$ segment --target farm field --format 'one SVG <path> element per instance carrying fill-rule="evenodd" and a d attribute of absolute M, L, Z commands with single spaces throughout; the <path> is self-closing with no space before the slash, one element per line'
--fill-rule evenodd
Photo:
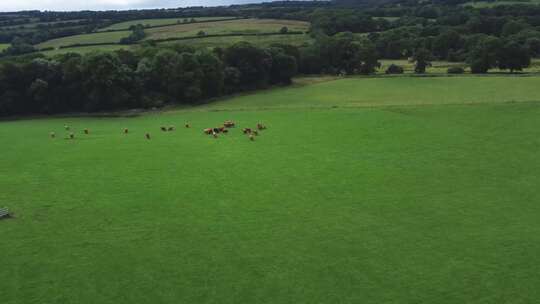
<path fill-rule="evenodd" d="M 0 52 L 6 49 L 11 45 L 9 44 L 4 44 L 0 43 Z"/>
<path fill-rule="evenodd" d="M 49 57 L 61 54 L 70 53 L 75 53 L 84 54 L 92 52 L 101 51 L 106 52 L 124 49 L 128 50 L 133 49 L 137 47 L 136 45 L 100 45 L 98 46 L 91 46 L 77 47 L 58 49 L 44 51 L 40 52 Z"/>
<path fill-rule="evenodd" d="M 182 37 L 196 36 L 198 32 L 203 31 L 207 34 L 245 34 L 268 33 L 275 33 L 285 26 L 291 31 L 307 31 L 309 28 L 309 23 L 300 21 L 267 19 L 241 19 L 229 21 L 203 23 L 183 24 L 165 27 L 146 29 L 148 36 L 144 39 L 162 39 Z"/>
<path fill-rule="evenodd" d="M 237 36 L 217 37 L 199 38 L 165 42 L 159 44 L 184 44 L 196 47 L 203 47 L 211 49 L 217 47 L 226 47 L 242 41 L 248 42 L 259 47 L 266 47 L 278 43 L 300 46 L 313 40 L 308 34 L 302 34 L 300 35 L 272 35 L 250 36 Z"/>
<path fill-rule="evenodd" d="M 282 27 L 286 26 L 292 31 L 307 31 L 309 27 L 308 23 L 299 21 L 264 19 L 239 19 L 220 22 L 216 22 L 185 24 L 146 29 L 147 36 L 144 40 L 174 38 L 196 36 L 199 31 L 204 31 L 208 34 L 238 34 L 275 33 L 279 31 Z M 36 46 L 41 48 L 66 46 L 76 44 L 105 43 L 118 43 L 121 39 L 130 35 L 131 31 L 118 31 L 114 32 L 102 32 L 70 36 L 51 40 L 42 43 Z M 190 40 L 193 44 L 211 47 L 217 45 L 223 45 L 224 40 L 228 44 L 240 41 L 259 41 L 262 46 L 276 42 L 303 42 L 309 39 L 307 35 L 304 37 L 298 37 L 298 35 L 277 35 L 274 37 L 227 37 L 224 39 L 217 37 L 207 38 L 214 40 L 206 41 L 196 41 Z M 59 52 L 65 52 L 68 50 L 56 50 Z M 96 46 L 96 50 L 103 46 Z M 106 50 L 109 46 L 104 47 Z"/>
<path fill-rule="evenodd" d="M 128 30 L 130 26 L 134 25 L 141 24 L 145 26 L 158 26 L 174 24 L 178 22 L 182 22 L 185 18 L 163 18 L 161 19 L 142 19 L 117 23 L 107 27 L 100 29 L 100 31 L 113 30 Z M 225 19 L 229 19 L 233 17 L 194 17 L 195 21 L 201 22 L 202 21 L 211 21 Z M 187 18 L 190 20 L 192 18 Z"/>
<path fill-rule="evenodd" d="M 41 43 L 36 46 L 39 48 L 45 48 L 52 47 L 57 48 L 61 46 L 64 46 L 76 44 L 106 43 L 118 43 L 121 39 L 130 35 L 131 31 L 120 31 L 118 32 L 112 32 L 96 33 L 77 35 L 54 39 Z"/>
<path fill-rule="evenodd" d="M 258 93 L 255 99 L 252 95 L 239 96 L 231 100 L 227 99 L 209 104 L 202 107 L 207 110 L 239 110 L 262 109 L 357 107 L 396 106 L 405 105 L 409 106 L 417 105 L 496 103 L 515 102 L 540 101 L 540 91 L 537 87 L 540 77 L 482 76 L 456 76 L 454 77 L 391 77 L 347 78 L 317 83 L 311 85 L 285 88 L 280 90 L 271 90 Z M 505 86 L 510 89 L 502 90 Z"/>
<path fill-rule="evenodd" d="M 15 218 L 0 221 L 0 247 L 2 303 L 417 303 L 534 303 L 540 296 L 540 190 L 540 100 L 539 77 L 421 77 L 397 77 L 330 79 L 299 79 L 301 85 L 242 95 L 204 106 L 145 114 L 135 117 L 69 117 L 0 121 L 0 189 L 0 207 L 10 207 Z M 216 139 L 202 135 L 201 129 L 233 118 L 239 127 Z M 269 127 L 252 143 L 241 133 L 240 128 L 262 122 Z M 69 124 L 76 134 L 76 140 L 64 140 L 63 124 Z M 174 124 L 179 130 L 164 133 L 158 127 Z M 189 130 L 181 127 L 187 120 L 193 125 Z M 59 135 L 55 140 L 47 136 L 52 130 Z M 152 132 L 152 140 L 144 139 L 144 132 Z M 90 135 L 83 135 L 81 129 L 90 128 Z M 125 126 L 131 133 L 121 134 Z"/>
<path fill-rule="evenodd" d="M 504 5 L 536 5 L 540 4 L 540 0 L 518 1 L 513 1 L 507 0 L 509 1 L 500 0 L 502 1 L 472 1 L 462 4 L 462 6 L 471 6 L 475 8 L 487 8 L 499 6 Z"/>

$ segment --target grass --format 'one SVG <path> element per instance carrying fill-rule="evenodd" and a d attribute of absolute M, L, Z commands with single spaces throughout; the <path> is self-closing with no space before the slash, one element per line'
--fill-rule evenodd
<path fill-rule="evenodd" d="M 6 44 L 0 43 L 0 52 L 8 48 L 9 48 L 10 44 Z"/>
<path fill-rule="evenodd" d="M 322 82 L 288 89 L 279 89 L 230 99 L 231 111 L 220 111 L 210 105 L 188 110 L 149 114 L 134 118 L 57 118 L 0 122 L 1 159 L 0 204 L 15 211 L 15 219 L 0 221 L 2 236 L 0 244 L 0 287 L 3 303 L 410 303 L 534 303 L 540 296 L 540 224 L 540 162 L 537 154 L 540 147 L 540 102 L 502 103 L 519 97 L 519 101 L 538 100 L 539 88 L 530 83 L 534 78 L 493 77 L 355 79 Z M 233 118 L 242 128 L 263 120 L 270 128 L 251 143 L 238 129 L 216 140 L 203 135 L 201 129 L 218 123 Z M 361 103 L 395 104 L 391 107 L 309 108 L 310 101 L 316 106 L 336 103 L 350 95 Z M 194 127 L 163 134 L 158 126 L 173 124 L 178 126 L 189 120 Z M 484 104 L 440 104 L 439 99 L 450 92 L 456 103 L 480 101 Z M 72 125 L 78 139 L 64 140 L 63 124 Z M 260 101 L 278 103 L 275 108 L 263 110 Z M 148 142 L 142 135 L 149 130 L 154 137 Z M 283 103 L 298 105 L 295 109 L 280 108 Z M 56 131 L 60 138 L 48 139 L 49 131 Z M 80 134 L 83 127 L 92 130 L 88 137 Z M 120 134 L 123 127 L 130 127 L 130 135 Z M 258 107 L 245 108 L 249 100 Z"/>
<path fill-rule="evenodd" d="M 250 36 L 238 36 L 216 37 L 211 37 L 200 39 L 189 39 L 160 43 L 163 44 L 187 44 L 196 47 L 203 47 L 207 48 L 224 47 L 229 46 L 235 43 L 243 41 L 251 43 L 260 47 L 265 47 L 277 43 L 281 43 L 300 46 L 313 40 L 308 34 L 303 34 L 301 35 L 284 35 Z"/>
<path fill-rule="evenodd" d="M 286 20 L 264 19 L 241 19 L 237 20 L 218 22 L 185 24 L 157 28 L 153 28 L 146 30 L 148 35 L 146 39 L 162 39 L 182 37 L 196 36 L 198 32 L 203 31 L 207 34 L 229 34 L 233 33 L 242 34 L 275 33 L 285 26 L 291 31 L 307 31 L 309 27 L 308 22 Z"/>
<path fill-rule="evenodd" d="M 267 109 L 285 108 L 320 108 L 343 107 L 362 107 L 383 106 L 455 104 L 519 102 L 540 101 L 540 91 L 537 87 L 540 77 L 480 76 L 461 76 L 459 77 L 427 77 L 423 78 L 411 77 L 350 78 L 318 83 L 311 85 L 262 92 L 255 96 L 247 95 L 221 101 L 206 105 L 204 109 L 221 110 Z"/>
<path fill-rule="evenodd" d="M 165 18 L 161 19 L 142 19 L 124 22 L 114 24 L 105 28 L 99 30 L 101 31 L 112 30 L 128 30 L 130 26 L 140 24 L 147 26 L 154 26 L 173 25 L 183 21 L 186 18 Z M 195 20 L 199 22 L 205 21 L 209 21 L 225 19 L 229 19 L 232 17 L 196 17 Z M 192 18 L 187 18 L 190 20 Z"/>
<path fill-rule="evenodd" d="M 249 33 L 254 34 L 259 33 L 278 32 L 283 26 L 287 26 L 291 31 L 295 31 L 299 30 L 304 31 L 309 28 L 309 24 L 305 22 L 285 20 L 263 19 L 241 19 L 229 21 L 186 24 L 182 24 L 163 27 L 146 29 L 147 39 L 160 39 L 195 36 L 202 30 L 209 34 L 229 34 L 233 33 L 244 34 Z M 116 32 L 105 32 L 77 35 L 50 40 L 40 44 L 36 47 L 41 48 L 66 46 L 76 44 L 103 43 L 117 43 L 123 38 L 129 36 L 130 31 L 120 31 Z M 207 41 L 188 41 L 182 43 L 192 43 L 198 45 L 211 47 L 217 45 L 223 45 L 224 42 L 228 44 L 233 41 L 253 41 L 262 45 L 266 45 L 277 42 L 289 43 L 290 42 L 297 44 L 305 41 L 309 39 L 307 36 L 303 37 L 283 35 L 277 35 L 272 37 L 245 37 L 207 38 L 213 40 Z M 94 48 L 101 49 L 101 45 Z M 110 48 L 110 46 L 106 46 L 102 49 Z"/>
<path fill-rule="evenodd" d="M 504 0 L 500 0 L 502 1 L 494 1 L 490 2 L 486 1 L 472 1 L 464 3 L 462 6 L 470 6 L 476 8 L 489 8 L 504 5 L 536 5 L 540 4 L 540 0 L 518 1 Z"/>
<path fill-rule="evenodd" d="M 104 43 L 118 43 L 121 39 L 130 35 L 131 31 L 121 31 L 117 32 L 112 32 L 98 33 L 84 34 L 71 36 L 55 39 L 49 40 L 37 45 L 38 48 L 43 48 L 52 47 L 57 48 L 61 46 L 66 46 L 76 44 Z"/>
<path fill-rule="evenodd" d="M 58 49 L 51 50 L 41 52 L 45 55 L 50 57 L 51 56 L 68 53 L 74 53 L 85 54 L 91 52 L 98 51 L 102 51 L 106 52 L 109 51 L 113 51 L 121 49 L 125 49 L 130 50 L 137 46 L 127 45 L 101 45 L 99 46 L 92 46 L 78 47 Z"/>

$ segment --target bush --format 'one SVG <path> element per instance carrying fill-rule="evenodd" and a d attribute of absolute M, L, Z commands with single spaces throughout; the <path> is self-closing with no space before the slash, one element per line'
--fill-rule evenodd
<path fill-rule="evenodd" d="M 450 74 L 463 74 L 465 72 L 463 68 L 461 67 L 451 67 L 447 69 L 447 73 Z"/>
<path fill-rule="evenodd" d="M 404 72 L 404 71 L 403 67 L 393 64 L 392 64 L 386 69 L 385 73 L 388 74 L 403 74 Z"/>

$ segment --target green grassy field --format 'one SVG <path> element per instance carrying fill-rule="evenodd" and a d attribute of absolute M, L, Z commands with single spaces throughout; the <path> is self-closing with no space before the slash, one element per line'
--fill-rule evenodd
<path fill-rule="evenodd" d="M 161 19 L 142 19 L 124 22 L 114 24 L 105 28 L 101 29 L 101 31 L 112 30 L 127 30 L 130 26 L 140 24 L 147 26 L 159 26 L 166 25 L 175 24 L 179 21 L 182 22 L 185 18 L 165 18 Z M 209 21 L 225 19 L 229 19 L 232 17 L 196 17 L 195 20 L 199 22 L 204 21 Z M 187 18 L 190 20 L 192 18 Z"/>
<path fill-rule="evenodd" d="M 216 37 L 210 37 L 202 39 L 190 39 L 167 42 L 163 42 L 159 44 L 184 44 L 196 47 L 203 47 L 211 49 L 217 47 L 229 46 L 242 41 L 248 42 L 261 47 L 266 47 L 276 43 L 280 43 L 300 46 L 313 40 L 308 34 L 303 34 L 301 35 L 273 35 L 251 36 L 238 36 Z"/>
<path fill-rule="evenodd" d="M 241 19 L 229 21 L 204 23 L 183 24 L 165 27 L 147 29 L 146 31 L 148 35 L 146 39 L 161 39 L 183 37 L 196 36 L 199 31 L 203 31 L 207 34 L 228 34 L 235 33 L 239 34 L 244 33 L 252 34 L 261 33 L 275 33 L 285 26 L 291 31 L 307 31 L 309 28 L 309 23 L 300 21 L 267 19 Z"/>
<path fill-rule="evenodd" d="M 196 36 L 199 31 L 204 31 L 208 34 L 242 34 L 249 33 L 253 34 L 260 33 L 274 33 L 279 31 L 283 26 L 287 26 L 291 31 L 307 31 L 310 25 L 306 22 L 285 20 L 263 19 L 240 19 L 229 21 L 186 24 L 182 24 L 163 27 L 146 29 L 147 36 L 145 40 Z M 116 32 L 106 32 L 86 34 L 71 36 L 50 40 L 37 45 L 38 48 L 57 47 L 78 44 L 101 43 L 117 43 L 123 38 L 129 36 L 130 31 L 120 31 Z M 278 35 L 273 37 L 228 37 L 225 39 L 218 37 L 208 41 L 191 41 L 191 43 L 204 46 L 214 46 L 222 43 L 224 39 L 228 43 L 231 41 L 252 41 L 259 42 L 264 45 L 279 42 L 287 43 L 292 40 L 297 41 L 306 41 L 309 37 L 291 37 L 287 35 Z M 100 46 L 95 47 L 96 50 L 102 47 Z M 65 50 L 60 51 L 56 52 L 65 52 Z M 104 47 L 106 50 L 109 46 Z"/>
<path fill-rule="evenodd" d="M 110 32 L 98 33 L 84 34 L 71 36 L 55 39 L 49 40 L 37 45 L 38 48 L 43 48 L 52 47 L 57 48 L 61 46 L 64 46 L 76 44 L 104 43 L 118 43 L 121 39 L 130 35 L 131 31 L 121 31 L 117 32 Z"/>
<path fill-rule="evenodd" d="M 433 105 L 520 102 L 533 101 L 540 101 L 540 89 L 537 89 L 540 77 L 481 76 L 461 76 L 457 77 L 390 77 L 368 78 L 346 78 L 334 81 L 327 81 L 305 86 L 300 86 L 262 92 L 254 96 L 250 95 L 240 96 L 232 100 L 228 99 L 212 103 L 201 107 L 206 110 L 233 110 L 266 109 L 309 108 L 395 106 L 404 105 Z"/>
<path fill-rule="evenodd" d="M 0 52 L 6 49 L 11 45 L 9 44 L 4 44 L 0 43 Z"/>
<path fill-rule="evenodd" d="M 61 54 L 70 53 L 70 52 L 75 53 L 84 54 L 97 51 L 101 51 L 105 52 L 118 50 L 121 49 L 131 50 L 137 47 L 136 45 L 101 45 L 99 46 L 92 46 L 78 47 L 58 49 L 51 50 L 47 51 L 43 51 L 42 53 L 47 56 L 53 56 Z"/>
<path fill-rule="evenodd" d="M 518 1 L 506 1 L 502 0 L 500 1 L 495 1 L 491 2 L 485 1 L 472 1 L 462 4 L 462 6 L 471 6 L 475 8 L 486 8 L 498 6 L 503 5 L 536 5 L 540 4 L 540 0 Z"/>
<path fill-rule="evenodd" d="M 388 77 L 372 79 L 360 78 L 321 82 L 316 79 L 301 79 L 304 85 L 235 97 L 212 105 L 125 118 L 54 118 L 0 122 L 0 189 L 0 206 L 10 207 L 16 218 L 0 221 L 0 284 L 2 303 L 466 303 L 534 303 L 540 296 L 540 190 L 540 102 L 539 77 L 472 77 L 434 78 Z M 202 135 L 201 129 L 219 123 L 231 118 L 240 125 L 228 135 L 215 139 Z M 252 143 L 239 129 L 262 121 L 269 127 Z M 64 139 L 63 124 L 71 125 L 78 137 L 74 140 Z M 176 132 L 160 132 L 160 125 L 177 125 Z M 192 123 L 192 129 L 180 128 L 186 120 Z M 152 132 L 152 140 L 144 140 L 143 132 Z M 60 138 L 49 139 L 50 131 L 56 131 Z M 91 129 L 91 135 L 81 135 L 83 127 Z M 129 135 L 120 134 L 123 127 L 131 129 Z"/>

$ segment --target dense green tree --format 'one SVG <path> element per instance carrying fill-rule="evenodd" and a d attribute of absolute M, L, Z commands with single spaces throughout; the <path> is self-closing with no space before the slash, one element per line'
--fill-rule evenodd
<path fill-rule="evenodd" d="M 431 60 L 432 56 L 428 49 L 422 48 L 421 48 L 416 50 L 412 58 L 415 64 L 415 73 L 421 74 L 425 73 L 427 67 L 431 66 Z"/>
<path fill-rule="evenodd" d="M 488 70 L 497 66 L 499 49 L 501 46 L 501 41 L 496 37 L 491 36 L 487 36 L 482 38 L 478 41 L 476 45 L 471 51 L 467 60 L 471 67 L 471 73 L 486 73 Z"/>
<path fill-rule="evenodd" d="M 524 68 L 528 67 L 531 62 L 531 57 L 527 48 L 515 42 L 510 41 L 505 44 L 499 49 L 498 54 L 498 67 L 503 70 L 508 69 L 512 72 L 516 71 L 520 71 Z"/>

